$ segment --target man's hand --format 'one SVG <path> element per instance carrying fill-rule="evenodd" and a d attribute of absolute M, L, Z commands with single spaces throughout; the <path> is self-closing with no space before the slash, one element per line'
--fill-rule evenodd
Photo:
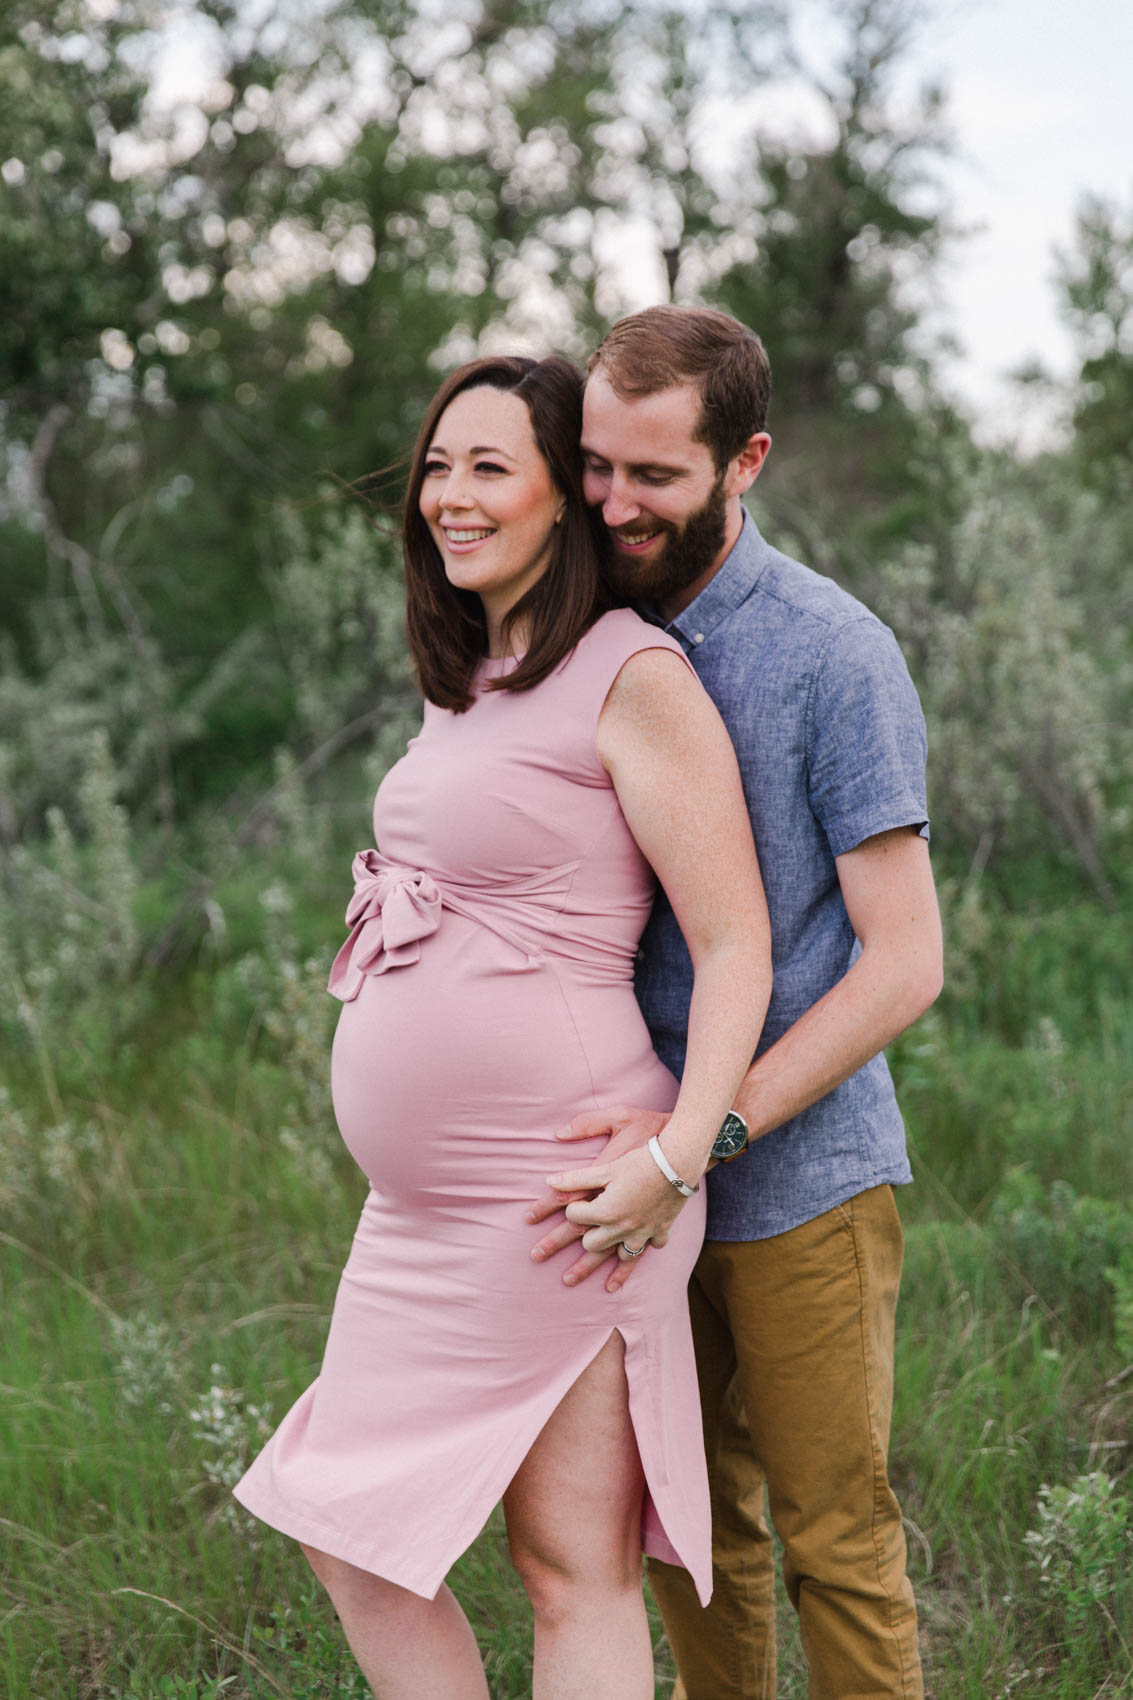
<path fill-rule="evenodd" d="M 575 1173 L 593 1174 L 608 1171 L 618 1158 L 645 1145 L 650 1138 L 661 1133 L 669 1118 L 667 1113 L 618 1105 L 607 1109 L 582 1113 L 555 1134 L 563 1142 L 590 1139 L 606 1134 L 607 1142 L 599 1162 Z M 607 1180 L 599 1180 L 565 1187 L 552 1186 L 527 1209 L 527 1220 L 537 1223 L 563 1210 L 566 1204 L 593 1197 L 607 1185 Z M 581 1239 L 588 1225 L 564 1218 L 532 1248 L 532 1258 L 540 1262 Z M 564 1283 L 575 1285 L 611 1259 L 611 1249 L 586 1251 L 564 1272 Z M 615 1292 L 631 1274 L 636 1260 L 616 1264 L 607 1281 L 607 1289 Z M 567 1181 L 566 1172 L 553 1176 L 553 1183 Z M 651 1167 L 669 1191 L 673 1192 L 650 1160 Z"/>

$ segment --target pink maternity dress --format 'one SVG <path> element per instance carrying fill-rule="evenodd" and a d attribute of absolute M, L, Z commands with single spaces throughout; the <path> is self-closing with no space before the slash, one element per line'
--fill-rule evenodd
<path fill-rule="evenodd" d="M 632 990 L 633 959 L 655 887 L 594 747 L 598 715 L 620 667 L 639 649 L 680 647 L 627 609 L 605 614 L 547 679 L 527 693 L 482 690 L 510 661 L 484 661 L 473 706 L 461 715 L 426 704 L 423 729 L 379 787 L 373 818 L 379 846 L 355 857 L 349 937 L 332 970 L 331 990 L 343 1000 L 331 1067 L 339 1130 L 371 1186 L 341 1281 L 320 1372 L 234 1490 L 249 1511 L 291 1536 L 429 1598 L 480 1530 L 558 1403 L 616 1329 L 623 1336 L 631 1415 L 647 1484 L 643 1548 L 690 1571 L 703 1601 L 711 1589 L 710 1524 L 699 1406 L 685 1287 L 703 1235 L 703 1190 L 685 1204 L 666 1248 L 650 1253 L 620 1294 L 607 1293 L 601 1274 L 572 1290 L 561 1282 L 569 1252 L 538 1265 L 529 1256 L 537 1233 L 523 1216 L 553 1170 L 597 1157 L 605 1140 L 563 1147 L 552 1134 L 578 1111 L 621 1102 L 670 1109 L 677 1085 L 653 1051 Z"/>

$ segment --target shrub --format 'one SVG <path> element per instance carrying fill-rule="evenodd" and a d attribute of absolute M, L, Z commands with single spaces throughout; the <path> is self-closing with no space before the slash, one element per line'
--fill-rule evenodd
<path fill-rule="evenodd" d="M 1128 1248 L 1133 1241 L 1133 1210 L 1120 1202 L 1078 1195 L 1069 1183 L 1058 1179 L 1047 1187 L 1025 1168 L 1010 1169 L 990 1206 L 989 1225 L 996 1243 L 1022 1276 L 1060 1314 L 1087 1326 L 1116 1325 L 1114 1271 L 1128 1264 Z"/>
<path fill-rule="evenodd" d="M 1133 1542 L 1129 1502 L 1104 1472 L 1096 1471 L 1076 1477 L 1070 1485 L 1042 1485 L 1037 1500 L 1038 1525 L 1023 1536 L 1038 1574 L 1039 1585 L 1074 1657 L 1097 1629 L 1098 1617 L 1104 1619 L 1103 1640 L 1116 1639 L 1119 1635 L 1111 1607 L 1126 1581 Z"/>

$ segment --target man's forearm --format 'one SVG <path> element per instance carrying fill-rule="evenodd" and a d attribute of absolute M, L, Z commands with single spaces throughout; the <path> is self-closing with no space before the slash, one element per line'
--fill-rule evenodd
<path fill-rule="evenodd" d="M 822 1098 L 860 1068 L 902 1032 L 932 1004 L 940 989 L 939 972 L 930 961 L 924 969 L 909 970 L 905 962 L 886 953 L 865 950 L 844 976 L 773 1045 L 753 1063 L 740 1086 L 735 1103 L 747 1123 L 753 1140 L 771 1131 Z"/>

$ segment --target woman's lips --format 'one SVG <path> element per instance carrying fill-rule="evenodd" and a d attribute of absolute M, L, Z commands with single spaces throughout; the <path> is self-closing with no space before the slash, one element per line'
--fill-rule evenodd
<path fill-rule="evenodd" d="M 442 527 L 446 548 L 452 553 L 461 554 L 474 551 L 495 535 L 494 529 L 469 527 L 449 528 Z"/>

